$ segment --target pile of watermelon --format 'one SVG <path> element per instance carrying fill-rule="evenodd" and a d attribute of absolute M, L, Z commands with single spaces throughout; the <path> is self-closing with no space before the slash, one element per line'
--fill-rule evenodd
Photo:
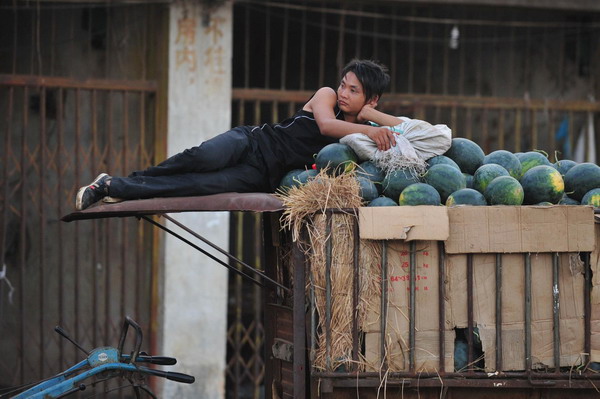
<path fill-rule="evenodd" d="M 399 170 L 386 174 L 370 161 L 357 164 L 357 156 L 349 146 L 337 143 L 326 146 L 316 155 L 315 170 L 294 170 L 283 178 L 280 189 L 284 191 L 293 186 L 304 184 L 323 169 L 334 175 L 342 173 L 354 173 L 359 183 L 361 194 L 367 206 L 425 205 L 546 205 L 591 205 L 600 208 L 600 166 L 592 163 L 579 163 L 569 160 L 558 160 L 552 163 L 545 154 L 537 151 L 514 153 L 504 150 L 496 150 L 486 155 L 479 145 L 467 138 L 453 138 L 451 147 L 445 154 L 428 159 L 428 170 L 421 175 L 409 170 Z"/>

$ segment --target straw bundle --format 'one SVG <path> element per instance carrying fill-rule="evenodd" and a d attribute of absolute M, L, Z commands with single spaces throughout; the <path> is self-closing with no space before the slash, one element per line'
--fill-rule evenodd
<path fill-rule="evenodd" d="M 300 242 L 311 264 L 306 292 L 308 298 L 314 291 L 314 301 L 318 317 L 315 336 L 317 347 L 312 359 L 313 367 L 324 370 L 349 369 L 352 362 L 352 334 L 353 316 L 357 310 L 359 326 L 364 323 L 367 293 L 379 289 L 376 280 L 378 273 L 372 271 L 373 265 L 377 268 L 380 263 L 376 260 L 375 251 L 371 250 L 369 245 L 363 244 L 360 250 L 359 276 L 354 275 L 354 223 L 356 215 L 353 209 L 362 206 L 363 201 L 359 194 L 359 185 L 353 173 L 333 177 L 322 172 L 311 181 L 304 185 L 290 189 L 287 193 L 278 193 L 285 206 L 281 222 L 282 227 L 290 230 L 294 241 L 299 242 L 301 229 L 305 226 L 307 231 L 307 242 Z M 326 249 L 328 240 L 331 240 L 332 253 L 330 270 L 331 282 L 331 302 L 330 341 L 326 342 Z M 325 209 L 352 209 L 344 213 L 332 215 L 331 235 L 327 235 Z M 353 308 L 353 292 L 354 280 L 359 277 L 359 296 L 358 309 Z"/>

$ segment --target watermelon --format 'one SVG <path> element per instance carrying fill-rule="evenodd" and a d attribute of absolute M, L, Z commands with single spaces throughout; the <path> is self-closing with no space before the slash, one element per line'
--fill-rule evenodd
<path fill-rule="evenodd" d="M 359 183 L 360 191 L 360 195 L 364 201 L 368 203 L 378 197 L 379 193 L 376 186 L 374 182 L 364 176 L 357 176 L 356 178 Z"/>
<path fill-rule="evenodd" d="M 454 161 L 459 166 L 461 171 L 466 173 L 473 174 L 482 163 L 485 156 L 484 152 L 478 144 L 466 138 L 453 138 L 451 146 L 444 155 Z"/>
<path fill-rule="evenodd" d="M 521 169 L 522 176 L 530 169 L 536 166 L 542 165 L 546 165 L 551 166 L 552 164 L 545 155 L 539 152 L 535 151 L 531 151 L 522 154 L 519 158 L 521 164 L 522 170 Z"/>
<path fill-rule="evenodd" d="M 581 205 L 591 205 L 595 207 L 600 207 L 600 188 L 596 188 L 587 192 L 583 197 L 581 201 Z"/>
<path fill-rule="evenodd" d="M 521 160 L 521 159 L 524 155 L 526 153 L 522 152 L 514 152 L 516 153 L 512 153 L 519 159 L 520 162 Z"/>
<path fill-rule="evenodd" d="M 395 200 L 398 199 L 402 191 L 407 187 L 412 184 L 419 182 L 419 179 L 412 174 L 408 169 L 400 169 L 392 172 L 388 173 L 381 184 L 382 188 L 382 194 L 386 196 Z"/>
<path fill-rule="evenodd" d="M 454 372 L 462 372 L 467 371 L 468 361 L 468 345 L 467 341 L 463 339 L 460 340 L 456 339 L 454 345 L 455 345 L 454 350 Z"/>
<path fill-rule="evenodd" d="M 505 168 L 500 165 L 496 164 L 487 164 L 481 166 L 475 173 L 473 177 L 473 188 L 483 194 L 485 190 L 491 181 L 500 176 L 509 176 L 509 172 Z"/>
<path fill-rule="evenodd" d="M 561 205 L 580 205 L 580 202 L 569 197 L 565 194 L 564 194 L 558 204 Z"/>
<path fill-rule="evenodd" d="M 317 155 L 315 161 L 316 166 L 319 171 L 327 168 L 329 175 L 338 175 L 349 172 L 355 169 L 356 164 L 358 160 L 358 157 L 352 148 L 347 145 L 339 143 L 332 143 L 322 148 Z"/>
<path fill-rule="evenodd" d="M 436 189 L 430 185 L 423 183 L 414 183 L 404 189 L 399 197 L 399 205 L 402 206 L 427 205 L 441 205 L 440 195 Z"/>
<path fill-rule="evenodd" d="M 570 160 L 562 160 L 558 161 L 553 164 L 556 169 L 564 176 L 570 169 L 576 165 L 577 165 L 577 162 Z"/>
<path fill-rule="evenodd" d="M 541 202 L 537 204 L 534 205 L 543 206 L 550 206 L 554 205 L 553 203 L 546 201 L 542 201 L 544 202 Z"/>
<path fill-rule="evenodd" d="M 466 188 L 473 188 L 473 175 L 467 173 L 463 173 L 464 178 L 465 176 Z"/>
<path fill-rule="evenodd" d="M 446 156 L 442 155 L 441 155 L 430 158 L 427 162 L 429 168 L 430 167 L 439 164 L 446 164 L 454 167 L 459 170 L 460 170 L 460 168 L 456 162 Z"/>
<path fill-rule="evenodd" d="M 517 157 L 509 151 L 503 150 L 497 150 L 489 154 L 484 157 L 483 164 L 497 164 L 502 166 L 508 171 L 510 175 L 516 179 L 520 179 L 522 174 L 521 169 L 522 171 L 521 163 Z"/>
<path fill-rule="evenodd" d="M 446 202 L 446 206 L 467 205 L 484 206 L 488 204 L 484 196 L 478 191 L 470 188 L 460 189 L 461 190 L 456 191 L 449 196 Z"/>
<path fill-rule="evenodd" d="M 591 163 L 582 163 L 572 167 L 564 176 L 565 192 L 572 198 L 578 201 L 581 201 L 584 195 L 589 191 L 595 188 L 600 188 L 600 168 L 598 165 Z"/>
<path fill-rule="evenodd" d="M 381 183 L 385 177 L 385 172 L 371 161 L 366 161 L 361 163 L 360 163 L 356 169 L 356 174 L 360 176 L 364 176 L 376 183 Z"/>
<path fill-rule="evenodd" d="M 278 190 L 282 192 L 287 192 L 291 188 L 300 185 L 300 183 L 298 179 L 298 175 L 305 171 L 302 169 L 295 169 L 290 171 L 284 176 L 280 182 Z"/>
<path fill-rule="evenodd" d="M 487 187 L 484 193 L 484 195 L 489 205 L 522 205 L 524 198 L 524 191 L 519 181 L 511 176 L 499 176 L 493 180 Z"/>
<path fill-rule="evenodd" d="M 370 207 L 389 206 L 398 206 L 398 204 L 392 199 L 388 197 L 383 196 L 379 196 L 381 197 L 376 198 L 370 202 L 369 202 L 368 206 Z"/>
<path fill-rule="evenodd" d="M 523 175 L 520 181 L 525 194 L 524 201 L 525 204 L 536 204 L 542 202 L 548 202 L 555 204 L 559 202 L 563 196 L 564 192 L 564 184 L 562 176 L 554 167 L 547 165 L 539 165 L 531 168 Z"/>
<path fill-rule="evenodd" d="M 447 164 L 438 164 L 429 168 L 423 177 L 424 182 L 434 187 L 439 192 L 442 203 L 445 203 L 449 195 L 458 190 L 466 188 L 466 183 L 465 178 L 459 170 Z"/>

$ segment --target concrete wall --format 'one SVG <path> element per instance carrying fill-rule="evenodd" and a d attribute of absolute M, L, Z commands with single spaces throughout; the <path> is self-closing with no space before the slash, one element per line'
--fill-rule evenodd
<path fill-rule="evenodd" d="M 164 285 L 162 303 L 162 353 L 175 356 L 178 360 L 177 370 L 196 376 L 196 383 L 189 385 L 165 382 L 160 396 L 174 398 L 220 398 L 224 396 L 227 316 L 227 269 L 211 260 L 175 238 L 167 237 L 165 245 Z M 229 129 L 230 125 L 232 12 L 231 4 L 227 4 L 207 14 L 196 4 L 176 3 L 170 6 L 168 137 L 168 154 L 172 155 Z M 222 248 L 228 248 L 228 213 L 187 213 L 176 215 L 176 219 L 203 235 Z"/>

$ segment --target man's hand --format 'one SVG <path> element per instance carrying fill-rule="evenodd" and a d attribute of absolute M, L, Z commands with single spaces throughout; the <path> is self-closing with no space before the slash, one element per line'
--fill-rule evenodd
<path fill-rule="evenodd" d="M 383 127 L 371 127 L 368 132 L 367 136 L 376 143 L 377 146 L 380 151 L 388 151 L 391 147 L 396 145 L 396 141 L 393 133 L 390 129 Z"/>

